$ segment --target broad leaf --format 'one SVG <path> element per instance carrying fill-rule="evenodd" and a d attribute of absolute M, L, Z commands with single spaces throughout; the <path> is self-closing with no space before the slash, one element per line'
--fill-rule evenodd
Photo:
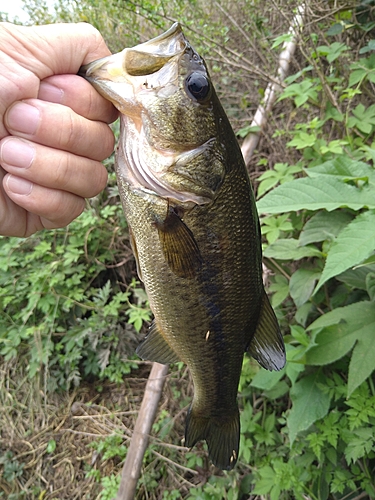
<path fill-rule="evenodd" d="M 369 274 L 375 273 L 375 265 L 371 264 L 366 266 L 362 265 L 354 269 L 348 270 L 341 274 L 335 277 L 336 279 L 344 283 L 345 283 L 351 287 L 356 288 L 363 290 L 367 290 L 371 299 L 372 297 L 368 288 L 367 278 Z"/>
<path fill-rule="evenodd" d="M 316 288 L 316 291 L 329 279 L 342 273 L 348 269 L 362 262 L 374 252 L 375 248 L 375 211 L 368 211 L 359 215 L 342 230 L 330 248 L 322 275 Z"/>
<path fill-rule="evenodd" d="M 264 390 L 269 390 L 273 388 L 285 374 L 285 369 L 278 371 L 273 371 L 273 372 L 262 369 L 254 376 L 250 385 L 259 389 Z"/>
<path fill-rule="evenodd" d="M 307 169 L 306 172 L 309 177 L 326 176 L 333 176 L 345 182 L 362 180 L 368 182 L 375 183 L 375 169 L 368 164 L 363 162 L 357 161 L 345 156 L 340 156 L 332 160 L 330 160 L 319 165 Z"/>
<path fill-rule="evenodd" d="M 375 321 L 375 311 L 374 304 L 370 301 L 364 301 L 360 302 L 357 302 L 344 307 L 339 307 L 321 316 L 307 327 L 307 330 L 310 331 L 338 324 L 339 323 L 345 323 L 353 325 L 356 327 L 361 327 L 365 324 L 370 322 Z"/>
<path fill-rule="evenodd" d="M 368 293 L 371 300 L 374 301 L 375 301 L 375 272 L 370 272 L 372 273 L 368 273 L 366 277 L 366 289 Z M 374 306 L 375 308 L 375 303 Z"/>
<path fill-rule="evenodd" d="M 366 334 L 368 327 L 375 331 L 375 308 L 373 302 L 368 301 L 354 303 L 345 307 L 337 308 L 320 317 L 309 326 L 308 330 L 313 330 L 323 329 L 316 335 L 315 342 L 317 345 L 311 348 L 306 354 L 306 363 L 313 365 L 323 365 L 331 363 L 339 359 L 350 351 L 356 341 Z"/>
<path fill-rule="evenodd" d="M 315 341 L 317 345 L 311 348 L 306 354 L 306 363 L 310 365 L 326 365 L 334 362 L 341 358 L 348 353 L 355 343 L 358 336 L 358 331 L 352 331 L 350 327 L 346 324 L 340 324 L 324 328 L 321 332 L 317 334 Z"/>
<path fill-rule="evenodd" d="M 374 315 L 374 321 L 362 329 L 356 345 L 353 351 L 349 367 L 348 382 L 348 392 L 347 397 L 349 397 L 355 389 L 371 375 L 375 368 L 375 313 Z"/>
<path fill-rule="evenodd" d="M 278 239 L 277 241 L 266 248 L 262 254 L 266 257 L 273 258 L 283 260 L 297 260 L 301 259 L 305 257 L 321 257 L 322 253 L 317 248 L 308 246 L 304 247 L 300 247 L 298 244 L 298 240 L 292 239 Z"/>
<path fill-rule="evenodd" d="M 351 221 L 353 216 L 344 211 L 335 211 L 331 212 L 321 211 L 312 216 L 305 225 L 299 237 L 299 244 L 302 246 L 312 243 L 328 240 L 333 240 L 346 225 Z"/>
<path fill-rule="evenodd" d="M 375 208 L 375 186 L 365 186 L 361 188 L 343 182 L 339 179 L 332 176 L 328 176 L 324 179 L 320 176 L 315 178 L 304 178 L 295 180 L 279 186 L 260 199 L 257 203 L 259 213 L 283 213 L 291 211 L 296 211 L 305 209 L 310 210 L 317 210 L 324 209 L 331 211 L 341 207 L 348 207 L 355 210 L 359 210 L 365 207 L 371 208 Z"/>
<path fill-rule="evenodd" d="M 290 394 L 293 406 L 287 418 L 287 423 L 289 430 L 290 443 L 292 445 L 298 433 L 309 428 L 314 422 L 324 417 L 329 412 L 330 398 L 329 394 L 324 394 L 318 387 L 319 383 L 324 383 L 324 377 L 319 373 L 315 373 L 304 378 L 295 383 L 291 389 Z"/>
<path fill-rule="evenodd" d="M 321 274 L 319 270 L 308 269 L 300 268 L 292 275 L 289 283 L 290 295 L 294 301 L 297 307 L 299 307 L 308 301 L 314 289 L 315 285 Z"/>

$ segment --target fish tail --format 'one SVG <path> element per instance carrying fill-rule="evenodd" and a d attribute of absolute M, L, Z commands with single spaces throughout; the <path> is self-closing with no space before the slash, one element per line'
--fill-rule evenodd
<path fill-rule="evenodd" d="M 240 431 L 240 421 L 238 407 L 234 412 L 218 416 L 202 417 L 195 412 L 193 405 L 189 409 L 186 421 L 185 438 L 185 446 L 191 448 L 200 440 L 206 440 L 208 447 L 209 456 L 213 464 L 217 467 L 224 470 L 231 470 L 235 465 L 237 461 L 239 449 Z"/>

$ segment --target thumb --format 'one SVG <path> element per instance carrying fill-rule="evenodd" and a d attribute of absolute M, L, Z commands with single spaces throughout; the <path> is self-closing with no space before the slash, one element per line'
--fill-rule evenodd
<path fill-rule="evenodd" d="M 49 76 L 57 74 L 77 73 L 80 66 L 99 58 L 107 56 L 110 52 L 98 30 L 88 23 L 62 23 L 38 26 L 19 26 L 8 23 L 2 23 L 5 32 L 1 33 L 0 38 L 2 50 L 25 69 L 30 71 L 41 80 Z"/>

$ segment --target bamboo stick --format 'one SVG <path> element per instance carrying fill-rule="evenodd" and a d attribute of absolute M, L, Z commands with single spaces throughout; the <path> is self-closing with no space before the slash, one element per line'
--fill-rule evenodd
<path fill-rule="evenodd" d="M 259 126 L 260 132 L 251 132 L 245 139 L 242 144 L 241 149 L 246 164 L 247 166 L 260 140 L 260 134 L 267 122 L 267 116 L 273 105 L 276 99 L 281 83 L 285 78 L 288 72 L 290 63 L 295 51 L 297 43 L 297 30 L 301 28 L 303 23 L 304 5 L 298 7 L 298 12 L 295 16 L 288 32 L 293 35 L 292 40 L 284 42 L 282 51 L 279 57 L 279 64 L 276 81 L 268 84 L 265 93 L 263 104 L 259 104 L 258 108 L 251 123 L 251 127 Z"/>
<path fill-rule="evenodd" d="M 152 368 L 146 386 L 144 395 L 124 465 L 122 471 L 120 487 L 115 500 L 134 500 L 136 492 L 136 487 L 141 471 L 144 454 L 147 447 L 150 433 L 153 424 L 168 370 L 168 365 L 164 365 L 157 363 L 153 363 Z"/>

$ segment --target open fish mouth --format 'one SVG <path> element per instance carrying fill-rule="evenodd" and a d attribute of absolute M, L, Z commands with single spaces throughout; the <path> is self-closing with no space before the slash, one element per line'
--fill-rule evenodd
<path fill-rule="evenodd" d="M 152 88 L 157 90 L 171 82 L 171 69 L 167 64 L 184 52 L 188 44 L 179 23 L 175 23 L 169 30 L 153 39 L 138 45 L 133 48 L 126 48 L 122 51 L 90 63 L 81 67 L 78 74 L 86 79 L 96 87 L 99 92 L 105 93 L 107 98 L 113 102 L 115 106 L 124 112 L 129 111 L 131 103 L 126 107 L 118 98 L 130 101 L 129 96 L 138 92 Z M 151 76 L 162 69 L 165 70 L 155 79 Z M 149 81 L 143 77 L 150 77 Z"/>

